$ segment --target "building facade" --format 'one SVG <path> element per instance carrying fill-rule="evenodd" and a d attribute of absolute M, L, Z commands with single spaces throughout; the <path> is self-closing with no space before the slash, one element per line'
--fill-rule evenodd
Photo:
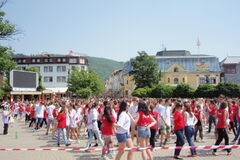
<path fill-rule="evenodd" d="M 197 88 L 200 84 L 204 84 L 208 83 L 210 84 L 217 85 L 220 81 L 220 77 L 221 71 L 218 58 L 214 56 L 198 54 L 199 55 L 192 55 L 189 51 L 183 50 L 173 50 L 171 51 L 166 50 L 156 53 L 155 60 L 159 65 L 158 67 L 162 74 L 161 81 L 163 83 L 172 86 L 176 86 L 181 83 L 189 84 L 193 88 Z M 131 63 L 132 59 L 130 61 L 125 63 L 124 68 L 123 75 L 131 79 L 129 73 L 132 69 Z M 131 81 L 130 83 L 124 92 L 132 93 L 133 90 L 128 90 L 133 88 L 133 84 Z"/>
<path fill-rule="evenodd" d="M 117 69 L 115 70 L 110 74 L 108 78 L 105 82 L 105 87 L 107 94 L 108 95 L 112 97 L 123 97 L 123 82 L 124 84 L 123 79 L 123 70 L 121 69 Z"/>
<path fill-rule="evenodd" d="M 17 63 L 18 67 L 24 70 L 30 67 L 35 67 L 39 69 L 41 73 L 42 77 L 42 83 L 45 88 L 51 90 L 55 93 L 65 93 L 67 90 L 67 82 L 70 70 L 74 67 L 78 67 L 82 69 L 87 70 L 88 68 L 88 59 L 87 59 L 83 57 L 75 56 L 57 56 L 43 55 L 41 56 L 25 57 L 21 57 L 13 58 L 13 60 Z"/>
<path fill-rule="evenodd" d="M 223 74 L 223 81 L 232 82 L 236 83 L 236 84 L 240 85 L 240 56 L 229 56 L 225 58 L 221 63 L 221 67 Z"/>

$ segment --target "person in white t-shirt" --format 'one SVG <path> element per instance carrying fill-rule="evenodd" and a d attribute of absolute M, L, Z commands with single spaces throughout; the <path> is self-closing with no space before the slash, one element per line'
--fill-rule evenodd
<path fill-rule="evenodd" d="M 35 131 L 39 130 L 40 126 L 41 122 L 42 123 L 44 116 L 44 112 L 45 108 L 44 104 L 46 103 L 42 101 L 41 103 L 36 105 L 35 111 L 36 117 L 36 126 L 34 131 Z"/>
<path fill-rule="evenodd" d="M 98 140 L 103 147 L 104 143 L 100 136 L 100 133 L 97 122 L 98 116 L 99 114 L 96 108 L 97 108 L 97 104 L 95 103 L 94 102 L 91 106 L 91 108 L 89 112 L 89 114 L 87 118 L 87 127 L 89 136 L 88 137 L 88 141 L 86 145 L 87 150 L 89 148 L 93 138 L 94 134 L 95 134 Z"/>
<path fill-rule="evenodd" d="M 11 114 L 12 114 L 12 110 L 9 110 L 9 107 L 6 105 L 4 105 L 2 115 L 2 120 L 4 125 L 3 129 L 4 127 L 3 134 L 3 135 L 7 135 L 8 133 L 8 127 L 10 126 L 8 126 Z"/>
<path fill-rule="evenodd" d="M 133 98 L 132 103 L 131 103 L 128 111 L 131 116 L 135 119 L 136 118 L 138 114 L 137 115 L 138 109 L 138 100 L 137 98 Z M 136 136 L 137 138 L 137 128 L 135 123 L 133 121 L 131 124 L 131 136 L 133 143 L 134 141 L 134 137 Z"/>
<path fill-rule="evenodd" d="M 47 136 L 49 131 L 51 124 L 53 128 L 53 123 L 54 119 L 53 115 L 53 111 L 56 107 L 51 101 L 50 103 L 47 110 L 48 114 L 48 121 L 46 134 Z"/>
<path fill-rule="evenodd" d="M 130 128 L 131 124 L 131 119 L 129 115 L 131 114 L 126 112 L 128 111 L 128 104 L 125 102 L 123 101 L 120 103 L 119 110 L 117 118 L 117 123 L 115 124 L 116 130 L 116 137 L 118 141 L 118 146 L 119 148 L 123 148 L 127 147 L 129 148 L 133 148 L 133 142 L 129 133 Z M 124 150 L 119 150 L 115 158 L 115 160 L 120 160 L 123 154 L 124 154 Z M 132 160 L 133 158 L 133 151 L 129 149 L 127 157 L 128 160 Z"/>

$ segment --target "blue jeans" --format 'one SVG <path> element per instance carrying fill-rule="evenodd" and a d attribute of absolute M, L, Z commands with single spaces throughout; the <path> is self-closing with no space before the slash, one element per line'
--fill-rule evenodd
<path fill-rule="evenodd" d="M 216 128 L 216 120 L 215 116 L 210 114 L 209 117 L 209 125 L 208 132 L 210 133 L 211 132 L 212 122 L 213 122 Z"/>
<path fill-rule="evenodd" d="M 234 139 L 234 141 L 238 140 L 238 139 L 240 135 L 240 122 L 238 122 L 238 127 L 237 134 Z M 237 124 L 236 123 L 236 125 L 237 125 Z M 240 142 L 240 139 L 239 140 Z"/>
<path fill-rule="evenodd" d="M 58 136 L 57 141 L 59 145 L 60 143 L 60 137 L 61 135 L 60 134 L 62 133 L 65 145 L 66 144 L 67 144 L 66 130 L 66 128 L 58 128 Z"/>
<path fill-rule="evenodd" d="M 145 126 L 140 126 L 137 128 L 138 132 L 138 137 L 145 138 L 150 138 L 151 136 L 151 134 L 150 129 L 149 129 Z"/>
<path fill-rule="evenodd" d="M 99 130 L 88 129 L 89 134 L 88 141 L 86 147 L 86 148 L 90 148 L 89 147 L 92 142 L 92 141 L 94 134 L 95 134 L 98 140 L 103 147 L 104 145 L 104 143 L 100 136 Z"/>
<path fill-rule="evenodd" d="M 191 146 L 195 146 L 192 140 L 192 138 L 195 132 L 195 129 L 191 126 L 185 126 L 185 134 L 187 141 L 190 147 Z M 192 155 L 195 155 L 196 153 L 196 149 L 190 149 Z"/>
<path fill-rule="evenodd" d="M 176 130 L 175 133 L 177 137 L 176 146 L 183 146 L 185 144 L 184 139 L 184 137 L 183 130 Z M 175 156 L 179 156 L 181 151 L 181 149 L 175 149 L 175 153 L 174 154 Z"/>

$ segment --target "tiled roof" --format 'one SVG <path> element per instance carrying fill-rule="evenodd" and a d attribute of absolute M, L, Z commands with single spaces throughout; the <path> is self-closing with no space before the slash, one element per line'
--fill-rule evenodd
<path fill-rule="evenodd" d="M 240 63 L 240 56 L 228 56 L 228 57 L 224 59 L 221 63 L 222 64 L 236 64 Z"/>

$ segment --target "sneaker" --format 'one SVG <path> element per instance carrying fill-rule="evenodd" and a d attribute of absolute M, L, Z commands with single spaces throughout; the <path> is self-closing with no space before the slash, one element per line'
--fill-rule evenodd
<path fill-rule="evenodd" d="M 58 142 L 57 146 L 60 147 L 60 144 Z"/>
<path fill-rule="evenodd" d="M 73 139 L 69 139 L 68 141 L 73 142 L 74 140 Z"/>
<path fill-rule="evenodd" d="M 98 147 L 98 143 L 97 143 L 92 147 Z"/>
<path fill-rule="evenodd" d="M 68 143 L 64 145 L 66 146 L 66 147 L 71 145 L 72 144 Z"/>

